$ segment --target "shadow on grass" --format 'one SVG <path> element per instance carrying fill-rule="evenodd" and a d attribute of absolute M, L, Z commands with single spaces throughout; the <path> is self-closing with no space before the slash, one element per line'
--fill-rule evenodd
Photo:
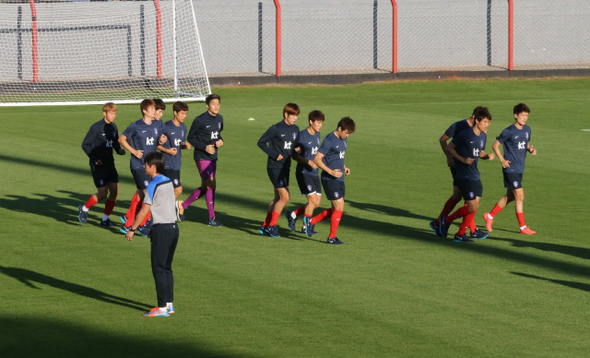
<path fill-rule="evenodd" d="M 522 248 L 532 248 L 544 251 L 553 252 L 589 260 L 590 258 L 590 249 L 556 244 L 540 242 L 531 242 L 520 240 L 514 239 L 494 238 L 494 240 L 510 242 L 513 247 Z"/>
<path fill-rule="evenodd" d="M 32 289 L 41 289 L 34 284 L 46 285 L 82 296 L 98 300 L 104 302 L 122 306 L 145 312 L 152 308 L 150 305 L 143 303 L 116 296 L 84 286 L 62 280 L 36 272 L 25 269 L 10 267 L 5 267 L 0 265 L 0 273 L 13 278 L 21 282 Z"/>
<path fill-rule="evenodd" d="M 145 338 L 117 333 L 44 317 L 22 317 L 11 315 L 9 316 L 0 316 L 0 353 L 2 357 L 88 357 L 92 358 L 107 357 L 200 357 L 246 357 L 242 355 L 236 355 L 223 352 L 216 352 L 199 346 L 199 343 L 179 343 L 179 339 L 168 342 L 163 338 L 155 340 L 154 335 Z M 141 317 L 141 319 L 154 321 L 154 330 L 161 329 L 173 330 L 176 317 L 159 319 Z M 149 321 L 137 324 L 150 324 Z M 163 329 L 162 324 L 168 326 Z"/>
<path fill-rule="evenodd" d="M 546 281 L 554 283 L 568 287 L 581 290 L 583 291 L 590 292 L 590 285 L 588 284 L 578 282 L 561 280 L 555 280 L 542 277 L 523 273 L 515 272 L 511 272 L 511 274 L 527 278 Z"/>

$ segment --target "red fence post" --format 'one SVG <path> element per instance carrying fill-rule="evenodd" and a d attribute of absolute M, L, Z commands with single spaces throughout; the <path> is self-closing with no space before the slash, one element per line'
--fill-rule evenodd
<path fill-rule="evenodd" d="M 391 0 L 393 12 L 392 17 L 393 15 L 392 22 L 392 32 L 393 30 L 392 37 L 392 73 L 396 73 L 398 72 L 397 65 L 397 53 L 398 47 L 397 49 L 398 44 L 397 37 L 397 1 L 395 0 Z"/>
<path fill-rule="evenodd" d="M 154 0 L 156 11 L 157 20 L 156 24 L 157 34 L 157 77 L 162 79 L 162 51 L 161 47 L 162 45 L 161 22 L 161 12 L 159 0 Z"/>
<path fill-rule="evenodd" d="M 38 82 L 38 63 L 37 40 L 37 17 L 35 4 L 34 0 L 30 0 L 30 4 L 32 15 L 32 43 L 33 77 L 33 82 Z"/>
<path fill-rule="evenodd" d="M 513 0 L 508 0 L 509 6 L 509 13 L 508 22 L 509 20 L 508 29 L 508 38 L 509 42 L 508 47 L 508 70 L 513 70 Z"/>
<path fill-rule="evenodd" d="M 279 0 L 274 0 L 276 11 L 276 76 L 279 77 L 281 76 L 281 9 Z"/>

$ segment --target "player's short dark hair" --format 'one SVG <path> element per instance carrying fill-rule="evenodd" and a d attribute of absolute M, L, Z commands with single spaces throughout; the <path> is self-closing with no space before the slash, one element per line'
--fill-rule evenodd
<path fill-rule="evenodd" d="M 163 153 L 159 152 L 150 152 L 145 156 L 144 161 L 148 166 L 152 166 L 154 165 L 156 166 L 156 170 L 159 174 L 163 173 L 165 166 L 165 157 Z"/>
<path fill-rule="evenodd" d="M 523 112 L 530 113 L 530 109 L 527 105 L 523 103 L 520 103 L 513 107 L 513 114 L 519 114 Z"/>
<path fill-rule="evenodd" d="M 487 107 L 482 107 L 475 111 L 474 116 L 473 115 L 474 120 L 479 121 L 483 120 L 484 118 L 488 118 L 491 122 L 492 118 L 491 114 L 489 111 Z"/>
<path fill-rule="evenodd" d="M 475 116 L 476 112 L 482 109 L 482 108 L 486 108 L 482 106 L 478 106 L 474 108 L 472 115 L 472 117 Z"/>
<path fill-rule="evenodd" d="M 163 100 L 161 99 L 154 98 L 153 100 L 155 104 L 155 109 L 158 110 L 165 110 L 166 108 L 166 106 Z"/>
<path fill-rule="evenodd" d="M 356 128 L 356 126 L 354 120 L 347 116 L 341 119 L 338 124 L 337 128 L 341 128 L 339 129 L 343 131 L 347 129 L 349 133 L 354 133 Z"/>
<path fill-rule="evenodd" d="M 283 116 L 286 112 L 287 114 L 288 115 L 297 115 L 297 117 L 300 113 L 300 109 L 298 105 L 294 103 L 287 103 L 284 107 L 283 112 Z"/>
<path fill-rule="evenodd" d="M 222 100 L 218 94 L 211 94 L 207 96 L 205 100 L 206 105 L 209 105 L 212 100 L 216 99 L 220 101 Z"/>
<path fill-rule="evenodd" d="M 140 109 L 142 113 L 143 116 L 144 114 L 143 112 L 145 109 L 146 111 L 148 107 L 153 106 L 155 109 L 155 102 L 151 99 L 144 99 L 140 104 Z"/>
<path fill-rule="evenodd" d="M 321 111 L 317 110 L 316 110 L 309 112 L 308 119 L 310 123 L 311 123 L 318 120 L 323 122 L 325 120 L 325 116 L 324 115 Z"/>
<path fill-rule="evenodd" d="M 188 111 L 189 108 L 186 102 L 178 101 L 173 104 L 173 112 L 175 112 L 177 113 L 181 111 Z"/>

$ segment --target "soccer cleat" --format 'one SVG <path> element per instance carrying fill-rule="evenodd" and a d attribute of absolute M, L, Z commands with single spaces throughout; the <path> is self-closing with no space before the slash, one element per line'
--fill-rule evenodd
<path fill-rule="evenodd" d="M 153 219 L 151 218 L 147 220 L 145 226 L 147 226 L 150 230 L 152 229 L 154 224 L 153 223 Z"/>
<path fill-rule="evenodd" d="M 268 228 L 263 226 L 261 226 L 258 231 L 261 234 L 265 236 L 270 236 L 269 231 L 268 233 Z"/>
<path fill-rule="evenodd" d="M 314 229 L 314 225 L 311 224 L 311 217 L 304 217 L 305 233 L 306 231 L 307 236 L 311 238 L 314 233 L 317 233 L 312 229 Z"/>
<path fill-rule="evenodd" d="M 167 308 L 167 310 L 169 314 L 173 314 L 175 313 L 173 304 L 170 304 Z"/>
<path fill-rule="evenodd" d="M 224 225 L 215 218 L 214 218 L 210 220 L 209 219 L 208 225 L 211 226 L 215 226 L 219 227 Z"/>
<path fill-rule="evenodd" d="M 101 220 L 100 225 L 101 226 L 106 227 L 110 227 L 114 226 L 114 223 L 108 218 L 105 220 Z"/>
<path fill-rule="evenodd" d="M 478 228 L 474 231 L 476 232 L 471 233 L 470 236 L 473 239 L 485 239 L 490 235 L 489 233 L 485 233 Z"/>
<path fill-rule="evenodd" d="M 336 237 L 332 238 L 328 238 L 327 241 L 328 244 L 343 245 L 345 244 Z"/>
<path fill-rule="evenodd" d="M 440 228 L 440 226 L 436 224 L 436 219 L 432 221 L 429 224 L 432 229 L 437 237 L 442 237 L 442 236 L 439 230 Z"/>
<path fill-rule="evenodd" d="M 280 237 L 280 232 L 279 234 L 278 226 L 276 225 L 272 226 L 270 226 L 266 229 L 268 230 L 268 235 L 275 238 Z"/>
<path fill-rule="evenodd" d="M 307 226 L 303 225 L 301 231 L 301 232 L 305 234 L 307 233 L 306 231 L 306 227 Z M 314 235 L 319 233 L 317 232 L 314 230 L 313 231 L 313 226 L 312 229 L 312 234 Z"/>
<path fill-rule="evenodd" d="M 177 220 L 180 221 L 184 221 L 184 210 L 183 205 L 182 207 L 183 202 L 182 200 L 178 200 L 177 202 L 176 200 L 176 212 Z"/>
<path fill-rule="evenodd" d="M 531 230 L 527 225 L 524 229 L 520 230 L 520 234 L 531 235 L 537 234 L 536 233 L 536 231 Z"/>
<path fill-rule="evenodd" d="M 131 227 L 128 227 L 124 225 L 124 226 L 121 227 L 119 231 L 125 235 L 126 235 L 127 232 L 130 231 Z"/>
<path fill-rule="evenodd" d="M 292 216 L 293 211 L 289 211 L 285 213 L 285 214 L 288 221 L 288 226 L 290 231 L 292 232 L 296 232 L 296 219 L 293 219 Z"/>
<path fill-rule="evenodd" d="M 157 307 L 150 310 L 150 311 L 143 314 L 144 317 L 167 317 L 169 316 L 169 312 L 167 308 L 166 307 L 162 308 Z"/>
<path fill-rule="evenodd" d="M 85 224 L 87 223 L 88 214 L 87 210 L 86 213 L 83 209 L 84 205 L 81 205 L 77 208 L 79 209 L 79 213 L 78 218 L 80 222 L 80 223 Z"/>
<path fill-rule="evenodd" d="M 459 235 L 455 234 L 453 241 L 456 242 L 462 242 L 464 243 L 475 242 L 469 238 L 464 234 L 463 235 Z"/>
<path fill-rule="evenodd" d="M 139 234 L 144 237 L 148 237 L 150 233 L 151 230 L 147 224 L 146 222 L 146 225 L 142 225 L 138 227 L 137 232 Z"/>
<path fill-rule="evenodd" d="M 446 238 L 448 234 L 448 230 L 450 226 L 450 223 L 446 221 L 446 216 L 441 216 L 439 219 L 440 223 L 439 227 L 439 231 L 440 237 L 444 237 Z"/>
<path fill-rule="evenodd" d="M 124 214 L 124 215 L 120 217 L 120 221 L 124 224 L 126 224 L 127 220 L 128 220 L 126 216 L 126 214 Z"/>
<path fill-rule="evenodd" d="M 491 233 L 492 232 L 493 218 L 491 220 L 489 217 L 489 213 L 485 213 L 484 212 L 483 217 L 486 223 L 486 227 L 487 231 Z"/>

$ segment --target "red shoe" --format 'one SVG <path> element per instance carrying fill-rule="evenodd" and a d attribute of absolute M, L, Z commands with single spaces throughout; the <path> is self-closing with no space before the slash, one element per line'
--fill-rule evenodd
<path fill-rule="evenodd" d="M 489 219 L 489 213 L 485 213 L 484 212 L 483 217 L 486 223 L 486 227 L 487 231 L 491 233 L 492 231 L 493 219 Z"/>
<path fill-rule="evenodd" d="M 526 227 L 522 230 L 520 230 L 520 234 L 531 235 L 532 235 L 536 234 L 536 231 L 531 230 L 528 226 Z"/>

